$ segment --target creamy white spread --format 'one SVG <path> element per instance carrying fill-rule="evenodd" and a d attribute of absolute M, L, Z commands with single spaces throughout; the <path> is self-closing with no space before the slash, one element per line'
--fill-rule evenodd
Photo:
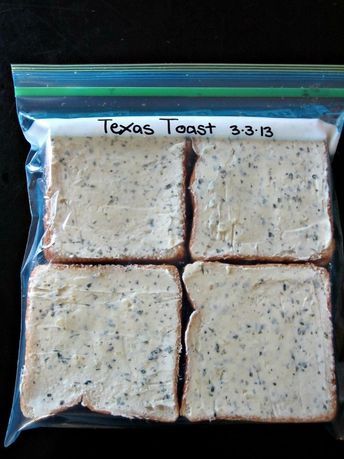
<path fill-rule="evenodd" d="M 186 266 L 183 279 L 195 310 L 192 315 L 186 333 L 186 342 L 188 361 L 186 377 L 187 381 L 183 412 L 190 420 L 224 418 L 269 421 L 293 420 L 305 421 L 317 418 L 330 419 L 334 414 L 335 394 L 332 328 L 328 303 L 330 292 L 328 275 L 324 269 L 310 266 L 289 266 L 267 265 L 242 267 L 217 263 L 196 263 Z"/>
<path fill-rule="evenodd" d="M 185 208 L 184 199 L 184 143 L 182 139 L 162 137 L 55 137 L 47 147 L 48 163 L 47 229 L 51 234 L 51 239 L 46 239 L 44 243 L 57 258 L 157 259 L 173 258 L 184 243 Z"/>
<path fill-rule="evenodd" d="M 40 418 L 79 402 L 93 409 L 127 417 L 157 418 L 169 421 L 178 417 L 178 403 L 176 395 L 176 382 L 180 336 L 180 325 L 179 310 L 181 301 L 176 268 L 143 266 L 67 267 L 63 265 L 44 265 L 35 269 L 29 282 L 28 305 L 26 324 L 26 355 L 21 387 L 21 405 L 24 415 L 30 418 Z"/>
<path fill-rule="evenodd" d="M 210 138 L 195 144 L 199 158 L 195 168 L 195 179 L 191 187 L 196 207 L 194 218 L 191 250 L 193 259 L 230 258 L 271 258 L 303 260 L 320 259 L 323 252 L 330 247 L 332 239 L 330 194 L 328 180 L 328 159 L 324 142 L 290 141 L 235 141 Z"/>

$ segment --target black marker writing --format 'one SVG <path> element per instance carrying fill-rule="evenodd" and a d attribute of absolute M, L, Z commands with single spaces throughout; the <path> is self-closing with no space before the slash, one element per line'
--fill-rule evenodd
<path fill-rule="evenodd" d="M 166 121 L 166 125 L 168 136 L 175 133 L 179 134 L 198 135 L 202 135 L 200 136 L 206 135 L 213 134 L 213 130 L 217 127 L 209 121 L 207 124 L 200 124 L 196 125 L 190 124 L 189 125 L 183 124 L 176 124 L 172 122 L 179 121 L 179 118 L 158 118 L 162 121 Z"/>
<path fill-rule="evenodd" d="M 109 130 L 115 135 L 122 135 L 125 133 L 145 135 L 154 135 L 154 129 L 148 124 L 143 125 L 138 124 L 134 124 L 134 122 L 127 124 L 119 124 L 116 122 L 114 122 L 112 118 L 97 119 L 103 123 L 104 134 L 109 134 Z"/>

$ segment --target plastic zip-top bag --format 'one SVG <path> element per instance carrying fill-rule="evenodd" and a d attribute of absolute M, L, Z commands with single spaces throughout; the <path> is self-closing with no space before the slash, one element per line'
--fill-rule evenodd
<path fill-rule="evenodd" d="M 142 424 L 245 421 L 260 422 L 327 422 L 338 439 L 344 436 L 340 391 L 344 388 L 341 373 L 343 314 L 341 295 L 343 256 L 339 213 L 332 184 L 332 163 L 344 122 L 344 68 L 335 66 L 213 65 L 103 65 L 67 66 L 16 65 L 12 66 L 19 123 L 31 147 L 25 166 L 32 219 L 21 275 L 22 301 L 21 335 L 14 397 L 5 444 L 10 445 L 22 430 L 41 426 L 134 427 Z"/>

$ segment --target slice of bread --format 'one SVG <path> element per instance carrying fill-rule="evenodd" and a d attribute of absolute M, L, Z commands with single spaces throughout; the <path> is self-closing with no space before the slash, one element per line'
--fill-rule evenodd
<path fill-rule="evenodd" d="M 194 308 L 186 333 L 187 369 L 181 414 L 192 421 L 220 419 L 271 422 L 306 422 L 329 421 L 336 415 L 336 394 L 330 306 L 330 284 L 328 271 L 310 264 L 298 265 L 267 265 L 245 266 L 224 264 L 217 262 L 197 262 L 186 266 L 183 278 L 191 302 Z"/>
<path fill-rule="evenodd" d="M 163 421 L 174 421 L 178 416 L 177 384 L 181 326 L 180 314 L 182 294 L 178 270 L 174 267 L 164 265 L 156 266 L 83 266 L 51 264 L 39 266 L 32 272 L 29 283 L 26 322 L 26 345 L 25 360 L 20 391 L 22 413 L 28 418 L 39 419 L 59 412 L 80 403 L 94 411 L 131 418 L 140 418 Z"/>
<path fill-rule="evenodd" d="M 185 159 L 188 142 L 180 138 L 154 137 L 133 137 L 127 138 L 113 137 L 54 137 L 46 146 L 46 173 L 47 191 L 46 196 L 45 235 L 43 241 L 44 252 L 47 259 L 54 262 L 65 262 L 160 261 L 173 262 L 182 259 L 184 255 L 185 223 Z"/>
<path fill-rule="evenodd" d="M 331 199 L 329 185 L 329 160 L 326 146 L 323 142 L 289 141 L 246 141 L 208 138 L 206 141 L 194 142 L 195 149 L 199 157 L 194 170 L 191 187 L 194 205 L 194 216 L 190 247 L 191 255 L 194 260 L 250 260 L 275 262 L 302 261 L 318 261 L 323 265 L 330 260 L 334 246 L 332 224 Z"/>

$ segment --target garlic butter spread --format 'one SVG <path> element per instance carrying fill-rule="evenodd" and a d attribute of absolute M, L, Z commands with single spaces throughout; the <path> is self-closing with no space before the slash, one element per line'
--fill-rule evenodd
<path fill-rule="evenodd" d="M 178 415 L 178 403 L 176 395 L 176 380 L 180 342 L 180 322 L 179 313 L 181 299 L 176 268 L 144 266 L 67 267 L 63 265 L 42 265 L 34 270 L 29 283 L 26 335 L 27 339 L 25 363 L 21 387 L 21 405 L 23 413 L 30 418 L 39 418 L 74 405 L 80 402 L 91 409 L 128 417 L 141 417 L 151 419 L 174 420 Z"/>
<path fill-rule="evenodd" d="M 51 238 L 46 238 L 45 245 L 57 258 L 124 259 L 163 259 L 174 258 L 184 243 L 184 143 L 182 139 L 162 137 L 54 137 L 48 150 L 48 187 L 46 228 Z"/>
<path fill-rule="evenodd" d="M 300 421 L 328 419 L 334 416 L 335 398 L 334 368 L 332 339 L 332 328 L 328 306 L 330 288 L 327 270 L 309 265 L 288 265 L 235 266 L 218 263 L 197 262 L 186 266 L 183 279 L 195 311 L 192 315 L 186 333 L 187 362 L 186 389 L 182 414 L 192 420 L 222 418 L 254 419 L 263 421 L 294 420 Z"/>
<path fill-rule="evenodd" d="M 191 254 L 194 259 L 229 258 L 271 258 L 301 260 L 319 259 L 324 251 L 330 248 L 332 240 L 330 191 L 328 181 L 328 162 L 325 144 L 321 142 L 291 141 L 234 141 L 209 138 L 195 145 L 199 156 L 195 169 L 195 177 L 191 187 L 196 207 L 193 224 L 193 230 L 191 242 Z"/>

